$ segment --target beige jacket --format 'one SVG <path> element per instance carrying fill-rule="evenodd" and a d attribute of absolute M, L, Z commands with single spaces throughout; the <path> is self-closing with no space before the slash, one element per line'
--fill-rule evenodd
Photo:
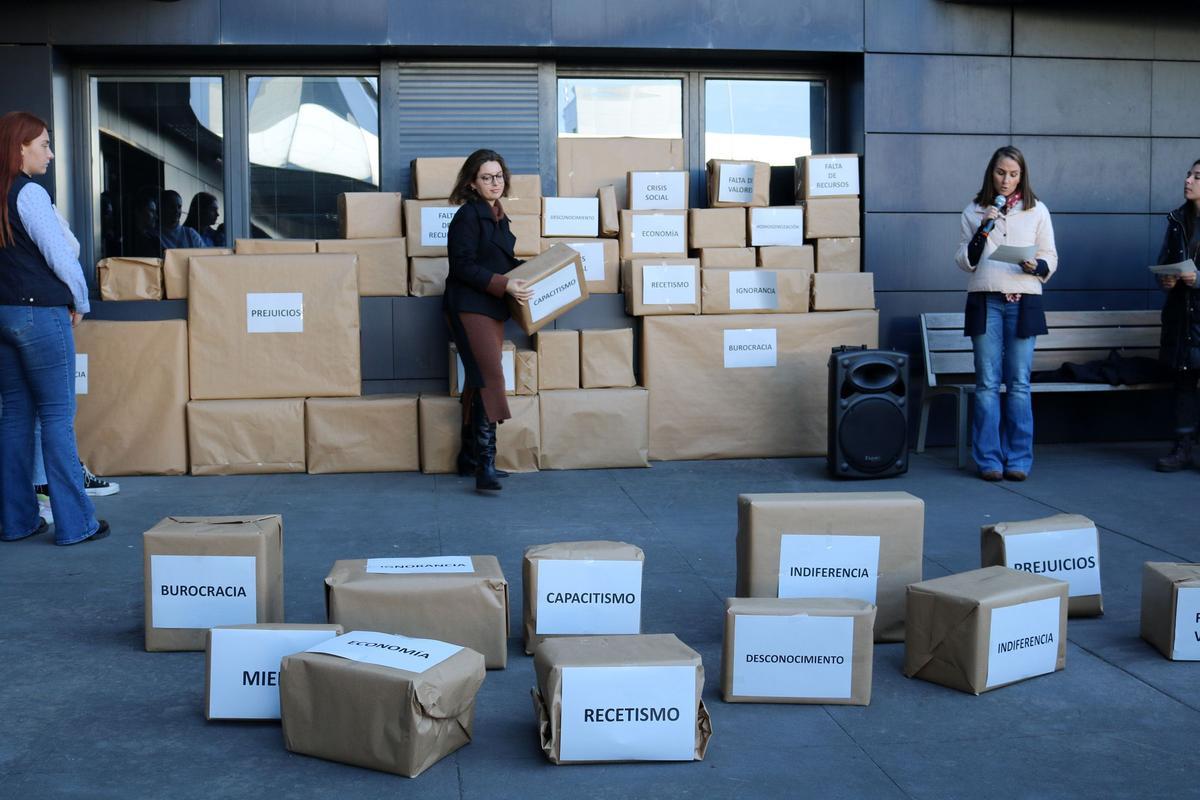
<path fill-rule="evenodd" d="M 992 292 L 1042 294 L 1042 286 L 1057 269 L 1057 254 L 1050 214 L 1046 205 L 1039 200 L 1033 210 L 1025 210 L 1022 203 L 1018 203 L 1009 213 L 998 218 L 984 248 L 983 253 L 977 266 L 971 266 L 968 259 L 968 246 L 979 227 L 986 209 L 972 203 L 963 210 L 961 220 L 961 240 L 955 258 L 959 267 L 972 274 L 967 287 L 967 292 Z M 1049 267 L 1049 274 L 1041 278 L 1024 272 L 1019 265 L 990 260 L 989 256 L 1002 244 L 1017 246 L 1036 244 L 1035 260 L 1044 260 Z"/>

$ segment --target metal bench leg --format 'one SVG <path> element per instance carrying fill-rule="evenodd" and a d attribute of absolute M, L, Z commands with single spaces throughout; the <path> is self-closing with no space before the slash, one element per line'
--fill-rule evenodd
<path fill-rule="evenodd" d="M 961 469 L 967 465 L 967 449 L 969 442 L 968 403 L 968 393 L 960 390 L 957 394 L 957 415 L 956 419 L 958 431 L 957 436 L 957 466 Z"/>
<path fill-rule="evenodd" d="M 933 397 L 927 393 L 923 398 L 920 414 L 919 423 L 919 428 L 917 440 L 916 453 L 924 453 L 925 449 L 926 439 L 930 409 Z"/>

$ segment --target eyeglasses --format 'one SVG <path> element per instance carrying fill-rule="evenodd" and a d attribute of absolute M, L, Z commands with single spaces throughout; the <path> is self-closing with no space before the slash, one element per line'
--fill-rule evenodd
<path fill-rule="evenodd" d="M 493 174 L 479 175 L 477 178 L 487 184 L 499 184 L 504 183 L 504 177 L 503 173 Z"/>

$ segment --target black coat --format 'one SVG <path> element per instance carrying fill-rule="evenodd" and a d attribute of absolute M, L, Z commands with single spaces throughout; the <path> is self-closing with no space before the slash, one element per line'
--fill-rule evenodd
<path fill-rule="evenodd" d="M 506 320 L 510 314 L 504 297 L 488 294 L 487 289 L 494 275 L 507 273 L 521 262 L 513 253 L 516 241 L 506 215 L 497 223 L 489 206 L 484 200 L 474 200 L 460 207 L 449 225 L 447 240 L 449 270 L 443 302 L 444 309 L 453 317 L 457 311 L 482 314 L 498 320 Z"/>
<path fill-rule="evenodd" d="M 1160 359 L 1166 367 L 1175 370 L 1200 369 L 1200 284 L 1190 288 L 1180 281 L 1168 292 L 1161 314 Z M 1188 232 L 1185 223 L 1185 214 L 1193 213 L 1189 202 L 1183 206 L 1169 213 L 1167 219 L 1167 228 L 1159 258 L 1159 264 L 1177 263 L 1189 257 L 1195 260 L 1198 255 L 1189 248 Z"/>

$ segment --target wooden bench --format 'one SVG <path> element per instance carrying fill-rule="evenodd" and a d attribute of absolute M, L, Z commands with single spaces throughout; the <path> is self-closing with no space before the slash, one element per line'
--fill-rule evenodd
<path fill-rule="evenodd" d="M 1160 331 L 1160 313 L 1152 310 L 1047 312 L 1048 334 L 1038 337 L 1034 354 L 1033 371 L 1052 370 L 1067 362 L 1081 363 L 1105 359 L 1113 349 L 1125 356 L 1157 357 Z M 930 406 L 935 397 L 949 395 L 955 397 L 957 462 L 960 468 L 966 466 L 969 435 L 967 420 L 968 397 L 975 392 L 974 361 L 970 338 L 963 335 L 964 313 L 927 313 L 919 315 L 925 367 L 925 381 L 916 451 L 924 452 Z M 1167 383 L 1116 385 L 1092 383 L 1031 383 L 1031 393 L 1043 393 L 1133 391 L 1169 388 Z"/>

